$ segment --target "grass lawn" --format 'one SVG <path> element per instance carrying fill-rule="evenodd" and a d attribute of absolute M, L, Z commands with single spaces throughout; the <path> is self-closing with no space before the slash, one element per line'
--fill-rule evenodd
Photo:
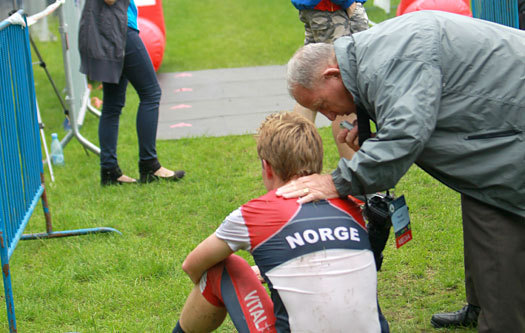
<path fill-rule="evenodd" d="M 85 151 L 75 139 L 65 147 L 66 167 L 55 168 L 56 181 L 52 184 L 46 167 L 46 185 L 54 231 L 107 226 L 120 230 L 124 235 L 97 235 L 49 240 L 24 241 L 19 243 L 11 262 L 17 324 L 20 332 L 171 332 L 192 285 L 180 267 L 186 255 L 203 239 L 212 233 L 226 215 L 248 200 L 265 192 L 260 176 L 260 168 L 253 136 L 206 137 L 157 142 L 160 162 L 167 167 L 185 169 L 188 175 L 179 183 L 159 183 L 142 186 L 100 187 L 99 157 Z M 383 269 L 378 275 L 379 301 L 393 332 L 434 332 L 428 320 L 433 312 L 458 309 L 465 303 L 461 224 L 459 196 L 436 181 L 414 166 L 396 187 L 396 195 L 404 194 L 410 209 L 414 240 L 397 250 L 391 237 L 386 249 Z M 303 41 L 303 28 L 289 0 L 232 0 L 216 1 L 164 0 L 164 10 L 167 32 L 167 46 L 161 71 L 166 72 L 231 67 L 284 64 Z M 118 153 L 121 167 L 128 175 L 137 177 L 137 142 L 134 124 L 138 97 L 130 87 L 121 119 Z M 63 113 L 43 70 L 34 67 L 37 96 L 49 144 L 52 132 L 58 132 L 60 139 L 67 133 L 62 129 Z M 64 87 L 60 42 L 38 43 L 39 50 L 60 90 Z M 338 157 L 329 128 L 321 128 L 325 145 L 324 172 L 331 172 L 336 166 Z M 97 143 L 97 119 L 88 113 L 81 133 L 91 141 Z M 42 209 L 39 204 L 25 232 L 44 232 L 45 226 Z M 382 10 L 372 7 L 373 1 L 369 0 L 367 10 L 372 21 L 379 22 L 389 17 Z M 231 322 L 227 321 L 218 331 L 235 332 Z M 4 309 L 0 324 L 2 331 L 9 330 Z M 461 329 L 457 332 L 473 332 L 473 329 Z"/>

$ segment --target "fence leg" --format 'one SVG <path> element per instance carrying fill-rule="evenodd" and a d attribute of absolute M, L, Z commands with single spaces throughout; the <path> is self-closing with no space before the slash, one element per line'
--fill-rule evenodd
<path fill-rule="evenodd" d="M 8 241 L 4 239 L 4 233 L 0 230 L 0 240 L 2 248 L 0 252 L 1 256 L 2 266 L 2 271 L 4 287 L 5 297 L 6 302 L 7 314 L 9 325 L 9 329 L 10 333 L 17 332 L 16 323 L 15 313 L 14 308 L 14 301 L 12 289 L 10 269 L 9 260 L 7 253 L 7 248 L 6 241 Z"/>
<path fill-rule="evenodd" d="M 102 227 L 82 229 L 71 230 L 63 231 L 58 231 L 54 232 L 52 226 L 52 220 L 47 199 L 44 179 L 44 175 L 45 174 L 41 173 L 41 182 L 44 188 L 41 196 L 43 209 L 46 223 L 46 232 L 44 233 L 25 234 L 21 236 L 20 240 L 25 240 L 44 239 L 64 237 L 77 236 L 89 234 L 106 233 L 114 232 L 122 235 L 122 233 L 116 229 L 108 227 Z"/>
<path fill-rule="evenodd" d="M 41 183 L 44 185 L 44 189 L 42 195 L 41 194 L 42 203 L 44 214 L 46 225 L 46 232 L 48 233 L 52 233 L 52 221 L 48 203 L 44 180 L 44 175 L 45 174 L 41 173 Z"/>

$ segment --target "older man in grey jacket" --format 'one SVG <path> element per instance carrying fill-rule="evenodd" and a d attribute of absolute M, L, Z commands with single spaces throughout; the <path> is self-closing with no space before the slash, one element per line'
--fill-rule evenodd
<path fill-rule="evenodd" d="M 329 118 L 362 110 L 377 123 L 378 133 L 358 147 L 354 144 L 359 129 L 343 130 L 338 139 L 359 150 L 351 160 L 341 159 L 337 169 L 330 175 L 314 175 L 302 178 L 280 189 L 277 193 L 289 197 L 300 197 L 299 202 L 386 190 L 394 186 L 414 163 L 451 188 L 461 193 L 463 214 L 466 288 L 468 306 L 455 313 L 435 315 L 431 322 L 437 326 L 478 324 L 479 332 L 525 332 L 525 212 L 525 32 L 483 21 L 448 13 L 428 11 L 408 14 L 382 23 L 365 32 L 338 39 L 333 46 L 325 44 L 308 45 L 299 50 L 288 63 L 288 86 L 296 101 L 309 109 L 317 110 Z"/>

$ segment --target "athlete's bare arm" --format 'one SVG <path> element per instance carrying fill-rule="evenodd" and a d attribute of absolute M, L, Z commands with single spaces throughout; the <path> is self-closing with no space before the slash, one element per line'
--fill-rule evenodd
<path fill-rule="evenodd" d="M 222 261 L 232 254 L 233 252 L 227 244 L 227 243 L 212 234 L 198 245 L 186 258 L 182 266 L 182 268 L 188 275 L 196 285 L 204 272 L 216 264 Z"/>

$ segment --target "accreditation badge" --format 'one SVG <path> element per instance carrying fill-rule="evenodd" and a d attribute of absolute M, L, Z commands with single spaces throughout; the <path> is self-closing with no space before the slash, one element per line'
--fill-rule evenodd
<path fill-rule="evenodd" d="M 410 224 L 410 220 L 408 210 L 404 196 L 404 194 L 389 203 L 389 212 L 394 230 L 396 239 L 396 247 L 399 248 L 400 247 L 412 239 L 412 234 Z"/>

